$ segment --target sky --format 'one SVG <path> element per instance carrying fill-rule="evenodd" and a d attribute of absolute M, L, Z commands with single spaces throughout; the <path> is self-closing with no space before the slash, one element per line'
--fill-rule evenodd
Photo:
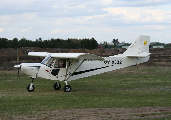
<path fill-rule="evenodd" d="M 42 38 L 42 40 L 47 40 L 52 38 L 56 39 L 57 38 L 63 39 L 74 38 L 80 39 L 87 38 L 95 38 L 98 43 L 105 41 L 111 43 L 113 39 L 117 39 L 121 42 L 131 43 L 135 41 L 140 35 L 145 35 L 150 36 L 151 43 L 152 42 L 171 43 L 171 0 L 0 0 L 0 38 L 5 38 L 9 39 L 18 38 L 19 40 L 24 37 L 29 40 L 33 40 L 34 41 L 39 38 Z"/>

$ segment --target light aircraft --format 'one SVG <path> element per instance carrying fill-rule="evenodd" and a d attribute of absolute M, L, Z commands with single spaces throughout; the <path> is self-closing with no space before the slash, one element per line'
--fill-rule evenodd
<path fill-rule="evenodd" d="M 28 55 L 33 56 L 45 57 L 43 61 L 40 63 L 21 63 L 20 65 L 16 65 L 13 67 L 20 69 L 32 79 L 32 82 L 27 86 L 27 90 L 30 92 L 34 91 L 35 88 L 33 84 L 34 79 L 38 77 L 57 81 L 53 86 L 54 90 L 59 90 L 61 87 L 61 83 L 60 85 L 59 81 L 64 81 L 66 85 L 64 86 L 63 90 L 66 92 L 70 92 L 72 88 L 71 87 L 71 86 L 67 84 L 67 82 L 73 80 L 99 74 L 106 72 L 111 71 L 118 69 L 123 68 L 134 65 L 137 65 L 148 61 L 150 57 L 149 48 L 150 41 L 150 37 L 142 35 L 137 38 L 134 43 L 132 43 L 126 51 L 122 54 L 106 57 L 102 57 L 87 53 L 59 53 L 37 52 L 29 52 Z"/>

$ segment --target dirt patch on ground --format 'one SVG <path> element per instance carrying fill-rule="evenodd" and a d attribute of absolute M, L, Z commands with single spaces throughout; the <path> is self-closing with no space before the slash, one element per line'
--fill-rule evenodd
<path fill-rule="evenodd" d="M 14 119 L 21 120 L 44 120 L 48 119 L 53 120 L 60 119 L 64 119 L 68 120 L 73 119 L 83 120 L 88 119 L 125 119 L 149 119 L 166 118 L 170 118 L 171 116 L 171 107 L 143 107 L 141 108 L 100 108 L 82 109 L 64 110 L 52 111 L 40 112 L 33 116 L 13 116 Z"/>

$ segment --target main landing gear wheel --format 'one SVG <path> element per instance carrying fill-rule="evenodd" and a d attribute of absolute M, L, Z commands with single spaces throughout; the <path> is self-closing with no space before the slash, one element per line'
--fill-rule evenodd
<path fill-rule="evenodd" d="M 65 93 L 66 92 L 70 92 L 72 89 L 70 85 L 65 85 L 63 89 Z"/>
<path fill-rule="evenodd" d="M 27 87 L 27 89 L 29 92 L 33 92 L 35 88 L 33 84 L 34 83 L 30 83 Z"/>
<path fill-rule="evenodd" d="M 55 83 L 53 86 L 54 89 L 56 90 L 60 90 L 61 86 L 61 84 L 59 83 Z"/>

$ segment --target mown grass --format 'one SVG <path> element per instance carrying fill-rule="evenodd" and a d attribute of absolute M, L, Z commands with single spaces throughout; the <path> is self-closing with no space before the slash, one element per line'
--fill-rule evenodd
<path fill-rule="evenodd" d="M 70 109 L 96 108 L 112 108 L 110 107 L 119 108 L 149 107 L 166 106 L 171 106 L 171 67 L 130 67 L 122 69 L 102 74 L 90 77 L 69 82 L 72 87 L 72 92 L 66 94 L 62 89 L 56 92 L 53 88 L 54 81 L 39 78 L 35 79 L 34 84 L 36 88 L 34 92 L 27 92 L 26 87 L 32 80 L 24 74 L 20 74 L 20 80 L 17 76 L 17 71 L 1 71 L 0 74 L 0 118 L 6 117 L 10 117 L 16 115 L 34 114 L 40 111 L 46 111 Z M 64 84 L 65 83 L 61 82 L 63 88 Z"/>

